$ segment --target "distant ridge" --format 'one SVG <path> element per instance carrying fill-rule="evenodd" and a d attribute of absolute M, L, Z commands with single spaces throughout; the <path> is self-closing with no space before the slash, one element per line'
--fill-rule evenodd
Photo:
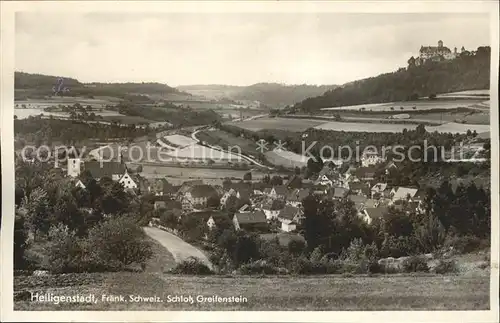
<path fill-rule="evenodd" d="M 319 95 L 329 90 L 336 88 L 336 85 L 318 85 L 296 84 L 264 83 L 257 83 L 249 86 L 236 86 L 219 84 L 193 85 L 178 86 L 177 89 L 196 95 L 201 95 L 211 99 L 227 98 L 232 100 L 245 101 L 256 101 L 267 106 L 275 108 L 280 108 L 297 103 L 309 97 Z"/>
<path fill-rule="evenodd" d="M 84 83 L 80 82 L 76 79 L 62 76 L 55 76 L 39 74 L 34 74 L 22 72 L 15 72 L 15 87 L 16 99 L 22 99 L 28 97 L 34 98 L 48 96 L 53 94 L 53 87 L 58 84 L 58 79 L 63 78 L 63 87 L 67 87 L 69 91 L 64 93 L 65 96 L 111 96 L 124 99 L 131 96 L 141 96 L 148 95 L 163 96 L 171 94 L 182 94 L 190 97 L 190 94 L 182 92 L 177 89 L 164 84 L 153 82 L 146 82 L 136 83 L 132 82 L 122 83 L 106 83 L 98 82 Z"/>

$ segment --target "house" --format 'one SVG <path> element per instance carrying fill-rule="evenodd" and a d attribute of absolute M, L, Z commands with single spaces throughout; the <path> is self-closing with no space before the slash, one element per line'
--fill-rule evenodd
<path fill-rule="evenodd" d="M 326 185 L 331 186 L 333 185 L 333 181 L 330 179 L 328 175 L 324 174 L 324 175 L 318 177 L 318 178 L 315 184 L 318 185 Z"/>
<path fill-rule="evenodd" d="M 119 183 L 123 185 L 125 189 L 137 189 L 139 184 L 139 179 L 135 175 L 133 179 L 132 177 L 133 176 L 129 174 L 127 170 L 125 170 L 125 172 L 122 177 L 118 180 Z"/>
<path fill-rule="evenodd" d="M 375 219 L 382 218 L 387 213 L 388 209 L 387 207 L 378 207 L 376 208 L 365 208 L 362 214 L 363 219 L 366 223 L 371 224 Z"/>
<path fill-rule="evenodd" d="M 201 180 L 194 180 L 190 181 L 187 181 L 183 182 L 181 186 L 178 188 L 177 192 L 177 196 L 182 198 L 182 196 L 194 186 L 199 185 L 203 185 L 203 181 Z"/>
<path fill-rule="evenodd" d="M 390 194 L 393 202 L 400 200 L 412 199 L 416 194 L 419 190 L 416 188 L 401 187 L 397 187 L 392 189 Z"/>
<path fill-rule="evenodd" d="M 384 167 L 385 173 L 388 174 L 392 171 L 395 170 L 397 170 L 398 167 L 397 166 L 393 161 L 389 161 Z"/>
<path fill-rule="evenodd" d="M 268 231 L 268 226 L 266 217 L 264 212 L 260 211 L 256 211 L 248 213 L 235 213 L 233 219 L 233 223 L 235 230 L 261 231 Z"/>
<path fill-rule="evenodd" d="M 305 189 L 296 189 L 292 191 L 291 191 L 287 198 L 287 202 L 286 203 L 295 207 L 300 207 L 302 203 L 303 200 L 310 194 L 309 190 Z"/>
<path fill-rule="evenodd" d="M 220 200 L 220 202 L 221 206 L 225 206 L 228 199 L 232 196 L 236 196 L 236 192 L 235 190 L 231 188 L 231 189 L 223 194 Z"/>
<path fill-rule="evenodd" d="M 118 181 L 122 177 L 126 170 L 126 166 L 120 162 L 109 162 L 87 161 L 83 163 L 84 170 L 89 171 L 91 175 L 95 180 L 99 180 L 104 177 L 109 177 L 114 181 Z M 69 165 L 68 170 L 69 172 Z"/>
<path fill-rule="evenodd" d="M 166 202 L 164 201 L 155 201 L 154 204 L 154 210 L 157 210 L 162 208 L 166 208 Z"/>
<path fill-rule="evenodd" d="M 281 227 L 282 231 L 288 232 L 295 231 L 297 227 L 297 225 L 301 223 L 304 217 L 303 215 L 303 211 L 299 208 L 288 205 L 279 212 L 278 220 L 281 222 Z"/>
<path fill-rule="evenodd" d="M 81 167 L 83 163 L 81 159 L 79 158 L 68 158 L 67 163 L 67 175 L 74 178 L 79 176 L 81 173 Z"/>
<path fill-rule="evenodd" d="M 379 155 L 377 152 L 367 151 L 365 152 L 364 152 L 361 158 L 361 164 L 363 167 L 367 167 L 381 163 L 385 161 L 385 159 L 380 156 Z"/>
<path fill-rule="evenodd" d="M 241 208 L 237 211 L 241 213 L 250 212 L 251 207 L 249 206 L 251 205 L 246 204 L 242 206 L 241 207 Z"/>
<path fill-rule="evenodd" d="M 378 207 L 379 203 L 379 201 L 374 199 L 369 199 L 371 198 L 367 199 L 364 203 L 364 208 L 373 208 Z"/>
<path fill-rule="evenodd" d="M 264 191 L 264 194 L 274 199 L 285 199 L 285 198 L 287 195 L 287 189 L 285 186 L 281 185 L 282 186 L 275 186 L 270 188 L 266 188 Z"/>
<path fill-rule="evenodd" d="M 237 198 L 244 201 L 249 201 L 251 196 L 253 192 L 251 189 L 251 188 L 242 187 L 235 190 Z"/>
<path fill-rule="evenodd" d="M 273 200 L 265 202 L 261 205 L 260 209 L 265 215 L 268 220 L 275 218 L 277 218 L 280 212 L 280 211 L 284 206 L 282 202 L 277 200 Z"/>
<path fill-rule="evenodd" d="M 217 213 L 210 213 L 209 217 L 206 223 L 209 229 L 210 230 L 214 230 L 213 229 L 218 227 L 224 229 L 229 227 L 233 225 L 231 220 L 228 216 L 227 214 Z"/>
<path fill-rule="evenodd" d="M 388 184 L 386 183 L 376 183 L 371 189 L 371 197 L 374 198 L 378 198 L 382 196 L 384 191 L 387 189 Z"/>
<path fill-rule="evenodd" d="M 333 190 L 333 198 L 338 199 L 340 199 L 345 198 L 348 194 L 349 190 L 345 188 L 341 187 L 334 187 Z"/>
<path fill-rule="evenodd" d="M 370 185 L 369 183 L 361 182 L 352 182 L 350 183 L 349 184 L 349 191 L 353 194 L 367 196 L 370 194 Z"/>
<path fill-rule="evenodd" d="M 312 188 L 312 194 L 315 195 L 327 195 L 330 189 L 330 187 L 326 185 L 317 185 Z"/>
<path fill-rule="evenodd" d="M 354 201 L 354 206 L 356 210 L 359 214 L 360 211 L 361 213 L 364 208 L 365 204 L 368 199 L 364 196 L 360 195 L 348 195 L 348 197 L 353 203 Z"/>
<path fill-rule="evenodd" d="M 76 187 L 79 187 L 83 189 L 86 189 L 86 187 L 83 182 L 79 179 L 78 179 L 75 184 Z"/>
<path fill-rule="evenodd" d="M 370 167 L 361 167 L 355 170 L 355 176 L 358 180 L 363 181 L 370 181 L 374 180 L 375 173 L 376 169 L 372 166 L 368 166 Z"/>
<path fill-rule="evenodd" d="M 171 195 L 174 193 L 173 186 L 164 178 L 158 178 L 160 179 L 155 179 L 151 187 L 151 192 L 156 196 Z"/>
<path fill-rule="evenodd" d="M 200 185 L 195 185 L 189 188 L 183 196 L 182 201 L 188 201 L 191 205 L 196 206 L 206 207 L 209 198 L 214 197 L 218 197 L 217 192 L 211 185 L 204 184 Z"/>

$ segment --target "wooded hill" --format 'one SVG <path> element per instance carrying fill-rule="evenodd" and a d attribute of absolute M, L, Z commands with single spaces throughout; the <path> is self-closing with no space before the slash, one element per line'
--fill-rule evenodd
<path fill-rule="evenodd" d="M 320 96 L 308 98 L 294 106 L 292 110 L 307 112 L 312 112 L 324 108 L 373 103 L 381 103 L 410 100 L 435 94 L 467 90 L 490 89 L 490 64 L 491 48 L 487 46 L 478 48 L 474 54 L 466 53 L 455 59 L 436 62 L 429 61 L 419 66 L 408 66 L 408 68 L 349 83 L 329 91 Z"/>
<path fill-rule="evenodd" d="M 142 95 L 143 100 L 148 101 L 147 95 L 157 95 L 180 94 L 189 95 L 167 85 L 159 83 L 99 83 L 95 82 L 91 83 L 82 83 L 75 79 L 71 78 L 62 77 L 63 81 L 62 88 L 66 88 L 70 90 L 63 93 L 64 96 L 84 96 L 88 97 L 101 96 L 106 96 L 115 97 L 123 99 L 132 99 L 132 101 L 140 100 Z M 15 72 L 15 99 L 18 100 L 28 98 L 38 98 L 53 95 L 53 88 L 58 86 L 61 77 L 20 72 Z"/>

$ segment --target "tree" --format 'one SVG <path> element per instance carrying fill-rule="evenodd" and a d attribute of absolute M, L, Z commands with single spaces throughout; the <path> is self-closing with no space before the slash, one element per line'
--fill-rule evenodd
<path fill-rule="evenodd" d="M 416 229 L 415 236 L 424 252 L 432 252 L 437 249 L 441 247 L 444 243 L 446 237 L 446 233 L 444 227 L 436 216 L 430 215 L 427 222 L 422 226 Z"/>
<path fill-rule="evenodd" d="M 251 181 L 252 179 L 252 173 L 250 172 L 248 172 L 244 174 L 243 179 L 243 180 L 247 181 Z"/>
<path fill-rule="evenodd" d="M 146 236 L 142 228 L 138 226 L 132 218 L 123 216 L 117 216 L 100 223 L 89 231 L 88 240 L 91 257 L 94 262 L 111 270 L 121 270 L 133 264 L 143 264 L 153 255 L 151 243 L 146 238 Z"/>
<path fill-rule="evenodd" d="M 104 188 L 104 194 L 101 200 L 102 211 L 106 214 L 118 214 L 122 213 L 127 210 L 128 203 L 128 199 L 129 199 L 127 195 L 124 191 L 123 186 L 118 182 L 113 182 L 108 186 Z"/>
<path fill-rule="evenodd" d="M 27 227 L 34 233 L 38 233 L 47 234 L 50 227 L 49 214 L 49 207 L 48 202 L 47 193 L 44 189 L 40 188 L 35 188 L 30 195 L 24 197 L 22 205 L 26 212 L 25 218 Z"/>
<path fill-rule="evenodd" d="M 287 246 L 288 250 L 289 253 L 296 256 L 302 254 L 304 251 L 305 253 L 306 246 L 304 241 L 295 239 L 293 239 L 289 241 Z"/>
<path fill-rule="evenodd" d="M 207 207 L 214 208 L 218 208 L 220 205 L 220 200 L 218 196 L 214 195 L 212 196 L 210 196 L 207 200 Z"/>
<path fill-rule="evenodd" d="M 416 133 L 419 135 L 423 135 L 427 132 L 426 131 L 424 124 L 419 124 L 416 128 Z"/>
<path fill-rule="evenodd" d="M 223 207 L 230 213 L 235 213 L 239 208 L 240 201 L 239 200 L 235 195 L 232 195 L 228 197 L 224 206 Z"/>
<path fill-rule="evenodd" d="M 394 208 L 390 208 L 388 212 L 384 215 L 383 228 L 384 233 L 394 236 L 407 236 L 411 235 L 413 231 L 413 227 L 408 215 L 405 214 L 404 211 L 400 211 Z"/>
<path fill-rule="evenodd" d="M 283 179 L 278 175 L 274 175 L 276 176 L 273 176 L 270 182 L 270 184 L 274 186 L 278 186 L 283 184 Z"/>
<path fill-rule="evenodd" d="M 14 269 L 24 269 L 26 263 L 24 255 L 27 245 L 26 241 L 27 237 L 23 215 L 16 210 L 14 226 Z"/>

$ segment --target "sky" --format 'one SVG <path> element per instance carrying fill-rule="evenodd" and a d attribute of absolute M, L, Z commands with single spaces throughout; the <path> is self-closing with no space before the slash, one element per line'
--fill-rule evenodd
<path fill-rule="evenodd" d="M 196 84 L 248 85 L 261 82 L 273 82 L 289 84 L 340 84 L 393 71 L 406 66 L 409 56 L 417 56 L 421 45 L 437 46 L 438 40 L 442 40 L 445 46 L 472 49 L 490 44 L 488 15 L 482 14 L 404 14 L 290 13 L 141 13 L 37 13 L 25 12 L 16 14 L 15 44 L 16 71 L 77 78 L 80 82 L 159 82 L 174 86 Z"/>

